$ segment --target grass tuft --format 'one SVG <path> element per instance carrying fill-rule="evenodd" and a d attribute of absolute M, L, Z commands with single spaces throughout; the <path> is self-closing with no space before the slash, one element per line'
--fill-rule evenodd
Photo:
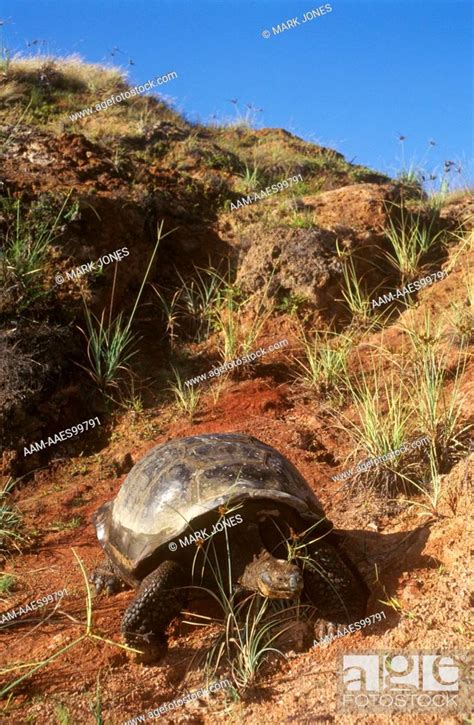
<path fill-rule="evenodd" d="M 412 412 L 407 402 L 406 390 L 402 381 L 393 370 L 389 372 L 384 371 L 380 362 L 376 365 L 374 359 L 371 374 L 367 375 L 361 365 L 356 381 L 347 376 L 346 385 L 353 402 L 355 413 L 354 420 L 345 414 L 338 415 L 338 426 L 348 433 L 355 443 L 351 456 L 356 462 L 381 456 L 398 449 L 413 437 L 411 428 Z M 406 473 L 414 464 L 403 455 L 377 465 L 375 477 L 371 471 L 354 477 L 354 484 L 363 482 L 368 486 L 372 480 L 377 488 L 385 492 L 395 489 L 404 482 L 401 473 Z"/>
<path fill-rule="evenodd" d="M 92 313 L 84 299 L 86 330 L 79 328 L 87 341 L 87 355 L 89 362 L 89 367 L 82 366 L 90 375 L 101 392 L 105 393 L 110 388 L 118 388 L 122 379 L 122 373 L 132 374 L 129 364 L 130 360 L 136 355 L 138 351 L 133 347 L 137 340 L 136 336 L 131 329 L 134 318 L 160 242 L 164 238 L 173 232 L 162 233 L 164 221 L 157 228 L 157 240 L 150 259 L 132 310 L 126 318 L 121 311 L 113 320 L 112 313 L 115 285 L 115 276 L 112 291 L 112 297 L 107 321 L 105 317 L 105 308 L 99 318 Z"/>
<path fill-rule="evenodd" d="M 218 618 L 213 618 L 212 622 L 218 629 L 206 650 L 197 656 L 204 663 L 208 681 L 214 681 L 220 669 L 230 674 L 236 696 L 242 697 L 249 688 L 256 685 L 270 655 L 284 658 L 284 654 L 278 649 L 278 639 L 304 614 L 314 613 L 314 608 L 289 601 L 274 601 L 253 592 L 241 599 L 232 583 L 232 553 L 227 529 L 224 529 L 225 540 L 224 557 L 219 557 L 212 537 L 203 547 L 197 548 L 193 565 L 193 578 L 196 583 L 192 588 L 205 593 L 217 603 L 221 613 Z M 210 623 L 210 618 L 185 612 L 194 618 L 186 623 L 197 626 Z M 213 583 L 211 590 L 201 584 L 204 571 Z M 240 504 L 230 510 L 225 510 L 221 517 L 241 508 Z M 294 553 L 289 551 L 289 558 L 295 558 Z"/>
<path fill-rule="evenodd" d="M 192 385 L 187 386 L 181 376 L 178 370 L 174 367 L 172 368 L 175 379 L 175 382 L 170 386 L 170 390 L 174 393 L 176 402 L 178 408 L 184 411 L 189 418 L 190 422 L 194 421 L 194 416 L 199 403 L 201 393 Z"/>
<path fill-rule="evenodd" d="M 15 583 L 15 576 L 8 574 L 0 574 L 0 595 L 7 595 L 11 594 L 12 590 L 14 589 Z"/>
<path fill-rule="evenodd" d="M 9 479 L 2 490 L 0 490 L 0 551 L 9 551 L 13 548 L 19 550 L 19 543 L 26 541 L 20 533 L 22 517 L 15 505 L 11 503 L 10 498 L 12 489 L 16 482 L 15 480 Z"/>
<path fill-rule="evenodd" d="M 339 335 L 330 331 L 317 331 L 309 338 L 302 327 L 299 340 L 303 348 L 303 359 L 294 358 L 298 367 L 295 379 L 307 388 L 323 394 L 332 396 L 336 395 L 342 400 L 345 388 L 344 383 L 348 376 L 347 367 L 347 361 L 352 341 L 349 336 Z"/>
<path fill-rule="evenodd" d="M 429 254 L 435 250 L 440 251 L 446 240 L 446 233 L 444 229 L 436 231 L 435 226 L 436 215 L 432 214 L 429 220 L 424 219 L 419 211 L 416 215 L 408 213 L 404 203 L 396 207 L 399 211 L 399 218 L 396 219 L 392 208 L 386 234 L 393 250 L 385 253 L 386 258 L 400 276 L 403 283 L 416 279 L 421 273 L 423 269 L 423 263 Z"/>
<path fill-rule="evenodd" d="M 50 200 L 46 196 L 32 205 L 25 215 L 21 199 L 13 200 L 4 197 L 1 206 L 3 212 L 14 217 L 7 229 L 3 250 L 0 254 L 0 282 L 4 287 L 4 294 L 14 299 L 16 304 L 23 308 L 27 307 L 40 297 L 50 293 L 53 287 L 44 290 L 45 272 L 50 253 L 51 245 L 61 234 L 61 225 L 77 212 L 77 202 L 71 205 L 69 203 L 72 191 L 64 198 L 59 210 L 54 211 Z"/>
<path fill-rule="evenodd" d="M 341 261 L 343 281 L 342 289 L 343 301 L 355 323 L 363 327 L 374 321 L 371 318 L 371 307 L 370 303 L 372 296 L 367 289 L 358 275 L 355 268 L 354 260 L 350 253 L 340 249 L 339 244 L 337 244 L 336 248 L 338 256 Z"/>

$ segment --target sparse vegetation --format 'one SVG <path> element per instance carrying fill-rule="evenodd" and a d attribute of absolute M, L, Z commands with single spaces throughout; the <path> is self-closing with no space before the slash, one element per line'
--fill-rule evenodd
<path fill-rule="evenodd" d="M 247 193 L 254 191 L 262 185 L 261 176 L 259 173 L 258 165 L 255 163 L 251 169 L 246 163 L 243 173 L 241 174 L 243 190 L 246 194 Z"/>
<path fill-rule="evenodd" d="M 55 712 L 57 720 L 57 725 L 69 725 L 71 721 L 70 716 L 70 712 L 66 705 L 62 704 L 63 703 L 58 703 L 55 708 Z"/>
<path fill-rule="evenodd" d="M 289 226 L 296 229 L 311 229 L 317 226 L 314 220 L 313 215 L 310 211 L 306 211 L 302 213 L 294 213 L 289 223 Z"/>
<path fill-rule="evenodd" d="M 211 267 L 207 269 L 195 268 L 194 274 L 186 279 L 177 271 L 177 276 L 181 286 L 172 294 L 171 298 L 158 290 L 156 286 L 152 285 L 160 301 L 165 316 L 167 333 L 172 347 L 176 346 L 179 336 L 177 330 L 182 330 L 184 336 L 200 342 L 208 338 L 211 333 L 215 330 L 219 309 L 226 294 L 231 294 L 225 290 L 234 289 L 230 279 L 230 269 L 223 275 Z"/>
<path fill-rule="evenodd" d="M 11 493 L 15 483 L 15 479 L 9 479 L 5 484 L 2 491 L 0 489 L 0 551 L 7 551 L 13 548 L 18 549 L 20 544 L 24 539 L 20 532 L 21 530 L 21 516 L 17 508 L 11 501 Z"/>
<path fill-rule="evenodd" d="M 14 587 L 15 583 L 15 577 L 9 574 L 0 574 L 0 595 L 9 595 L 12 591 Z"/>
<path fill-rule="evenodd" d="M 58 205 L 46 196 L 32 205 L 26 213 L 22 199 L 13 199 L 6 197 L 0 198 L 0 210 L 11 219 L 6 233 L 4 246 L 0 256 L 0 284 L 4 284 L 4 294 L 22 309 L 32 304 L 38 297 L 50 294 L 53 286 L 45 287 L 45 275 L 46 267 L 51 251 L 51 246 L 61 234 L 61 226 L 77 213 L 77 203 L 70 203 L 71 191 L 64 199 L 58 209 L 53 207 Z"/>
<path fill-rule="evenodd" d="M 463 590 L 461 556 L 431 571 L 425 560 L 443 557 L 446 547 L 455 549 L 468 503 L 468 472 L 463 480 L 457 469 L 467 461 L 472 427 L 464 404 L 469 391 L 474 331 L 470 199 L 448 191 L 454 161 L 437 177 L 437 192 L 425 196 L 430 181 L 420 165 L 404 163 L 398 182 L 280 129 L 256 129 L 257 108 L 249 104 L 244 114 L 235 102 L 235 120 L 207 125 L 189 122 L 158 95 L 140 96 L 74 122 L 68 115 L 129 87 L 120 69 L 82 63 L 78 58 L 12 58 L 0 41 L 0 401 L 8 437 L 4 461 L 8 475 L 0 484 L 0 552 L 9 561 L 0 575 L 0 600 L 12 607 L 27 571 L 28 594 L 50 565 L 48 546 L 87 540 L 94 501 L 100 506 L 144 450 L 171 436 L 240 430 L 277 446 L 304 475 L 323 503 L 332 502 L 337 527 L 351 529 L 344 544 L 363 550 L 368 564 L 383 544 L 384 570 L 379 582 L 385 604 L 403 620 L 420 621 L 415 584 L 406 574 L 420 568 L 420 596 L 432 598 L 442 576 Z M 232 680 L 223 717 L 245 718 L 244 701 L 268 696 L 261 687 L 275 660 L 283 657 L 280 636 L 297 620 L 314 618 L 310 607 L 251 596 L 244 598 L 229 586 L 231 560 L 227 537 L 227 567 L 215 567 L 213 543 L 196 549 L 195 572 L 198 592 L 212 596 L 218 616 L 185 613 L 189 624 L 212 624 L 209 639 L 190 638 L 181 651 L 183 630 L 172 625 L 169 661 L 178 663 L 193 650 L 209 682 L 224 674 Z M 75 553 L 85 583 L 85 621 L 67 611 L 67 626 L 77 628 L 51 637 L 44 620 L 31 633 L 31 654 L 12 657 L 1 673 L 15 679 L 3 687 L 7 717 L 21 721 L 34 701 L 39 711 L 50 664 L 54 693 L 46 717 L 60 723 L 76 722 L 67 696 L 69 654 L 91 657 L 84 644 L 119 647 L 109 610 L 124 607 L 126 593 L 117 600 L 97 599 L 102 631 L 92 624 L 92 598 L 84 567 Z M 33 457 L 21 456 L 21 443 L 39 439 L 78 407 L 95 406 L 106 426 L 85 438 Z M 76 699 L 96 723 L 116 721 L 118 714 L 107 686 L 128 671 L 119 657 L 102 660 L 97 682 L 79 672 Z M 106 270 L 85 275 L 80 284 L 54 285 L 54 265 L 96 259 L 113 238 L 137 253 L 115 268 L 110 286 Z M 186 380 L 286 336 L 294 353 L 186 386 Z M 396 290 L 425 272 L 444 269 L 448 281 L 374 312 L 371 302 L 379 290 Z M 269 199 L 229 214 L 230 200 L 301 173 L 303 180 Z M 282 555 L 322 574 L 307 545 L 318 541 L 319 529 L 293 535 Z M 347 487 L 334 485 L 331 468 L 365 463 L 424 436 L 428 442 L 371 467 L 360 465 Z M 15 652 L 25 652 L 28 622 L 18 638 L 13 626 L 4 627 L 2 636 Z M 417 551 L 420 515 L 439 527 L 424 550 Z M 203 592 L 198 576 L 203 557 L 214 572 L 218 592 Z M 164 221 L 175 218 L 180 232 L 162 246 Z M 352 191 L 341 187 L 367 183 L 352 209 Z M 9 394 L 12 379 L 28 379 L 17 395 Z M 51 564 L 55 577 L 64 576 L 64 560 Z M 340 220 L 325 192 L 344 207 Z M 11 496 L 22 471 L 29 471 L 24 485 Z M 247 276 L 244 262 L 255 253 L 256 265 Z M 408 610 L 403 589 L 409 583 L 411 600 Z"/>
<path fill-rule="evenodd" d="M 265 324 L 272 313 L 272 306 L 267 298 L 268 283 L 261 292 L 251 296 L 244 294 L 238 284 L 231 280 L 230 270 L 223 274 L 212 268 L 205 270 L 197 268 L 194 275 L 186 280 L 180 274 L 181 289 L 174 293 L 170 302 L 155 288 L 165 314 L 167 329 L 172 347 L 176 347 L 178 336 L 176 330 L 186 331 L 193 340 L 199 343 L 211 339 L 221 360 L 228 361 L 252 351 Z"/>
<path fill-rule="evenodd" d="M 462 301 L 451 302 L 448 314 L 448 320 L 453 332 L 452 338 L 454 343 L 466 349 L 474 340 L 474 278 L 473 273 L 468 264 L 464 280 L 465 288 L 465 297 Z"/>
<path fill-rule="evenodd" d="M 303 312 L 306 307 L 310 307 L 310 304 L 307 298 L 301 295 L 291 293 L 284 296 L 276 306 L 276 310 L 288 315 L 298 317 Z"/>
<path fill-rule="evenodd" d="M 413 393 L 417 395 L 418 403 L 417 411 L 420 429 L 428 435 L 432 443 L 432 453 L 437 463 L 436 469 L 440 472 L 444 472 L 447 466 L 455 460 L 464 447 L 463 442 L 467 429 L 461 425 L 462 413 L 460 383 L 466 362 L 466 357 L 461 347 L 454 368 L 450 368 L 447 359 L 447 352 L 442 352 L 434 339 L 425 336 L 421 345 L 412 337 L 412 341 L 415 347 L 416 361 L 414 366 Z"/>
<path fill-rule="evenodd" d="M 339 336 L 329 331 L 316 331 L 310 339 L 302 329 L 300 333 L 300 342 L 303 348 L 303 359 L 296 359 L 297 369 L 295 378 L 306 387 L 322 394 L 338 398 L 340 403 L 343 398 L 347 376 L 347 360 L 350 348 L 352 344 L 351 338 L 343 335 Z"/>
<path fill-rule="evenodd" d="M 385 253 L 387 258 L 394 268 L 400 275 L 403 283 L 416 279 L 422 272 L 423 264 L 432 250 L 437 250 L 439 256 L 447 235 L 444 229 L 435 230 L 435 218 L 432 214 L 431 219 L 423 218 L 421 212 L 410 214 L 403 203 L 397 207 L 397 215 L 392 209 L 386 233 L 393 251 Z"/>
<path fill-rule="evenodd" d="M 271 316 L 271 308 L 266 296 L 268 285 L 252 299 L 243 297 L 241 291 L 237 285 L 232 284 L 223 286 L 216 311 L 215 327 L 219 335 L 218 349 L 222 361 L 229 361 L 240 355 L 250 352 L 255 346 L 259 335 L 266 321 Z"/>
<path fill-rule="evenodd" d="M 201 394 L 196 385 L 190 384 L 189 386 L 185 384 L 185 382 L 176 368 L 173 368 L 173 371 L 175 382 L 171 384 L 170 389 L 174 394 L 177 406 L 187 414 L 191 422 L 193 421 L 194 415 L 198 406 Z"/>
<path fill-rule="evenodd" d="M 416 619 L 416 616 L 410 611 L 406 609 L 403 605 L 397 598 L 393 597 L 388 597 L 387 601 L 379 600 L 381 604 L 391 608 L 398 614 L 412 620 Z"/>
<path fill-rule="evenodd" d="M 81 526 L 84 522 L 83 516 L 75 516 L 70 519 L 66 521 L 57 521 L 53 522 L 49 528 L 50 531 L 56 531 L 58 532 L 72 530 L 76 529 Z"/>
<path fill-rule="evenodd" d="M 263 598 L 256 594 L 252 594 L 239 601 L 232 589 L 232 571 L 230 543 L 225 529 L 227 570 L 223 572 L 219 566 L 218 559 L 213 540 L 208 541 L 202 549 L 198 549 L 194 561 L 194 574 L 197 584 L 195 588 L 203 591 L 214 600 L 222 612 L 222 617 L 217 622 L 219 630 L 203 654 L 199 654 L 199 660 L 204 662 L 208 681 L 214 681 L 219 671 L 223 669 L 230 672 L 236 695 L 242 698 L 250 687 L 256 685 L 260 674 L 271 653 L 280 657 L 284 656 L 275 644 L 278 639 L 305 608 L 287 601 L 279 602 Z M 211 571 L 216 583 L 216 591 L 205 589 L 198 584 L 205 567 Z M 190 622 L 198 626 L 202 624 L 200 615 L 196 615 Z"/>
<path fill-rule="evenodd" d="M 375 458 L 396 450 L 413 438 L 412 411 L 408 405 L 405 388 L 400 376 L 396 375 L 394 371 L 384 371 L 380 361 L 377 364 L 373 358 L 373 368 L 369 376 L 361 365 L 355 382 L 346 375 L 346 384 L 357 414 L 356 420 L 352 420 L 344 413 L 338 414 L 334 424 L 341 426 L 354 440 L 354 447 L 351 456 L 355 462 L 370 458 Z M 383 491 L 393 491 L 404 482 L 406 473 L 419 463 L 414 463 L 407 457 L 402 455 L 378 466 L 376 475 L 377 487 Z M 374 477 L 370 470 L 367 474 L 361 474 L 367 485 Z"/>
<path fill-rule="evenodd" d="M 133 349 L 133 344 L 136 340 L 136 335 L 129 330 L 134 317 L 130 316 L 125 322 L 123 314 L 119 313 L 115 319 L 105 319 L 105 310 L 103 310 L 100 318 L 95 317 L 85 303 L 86 331 L 81 330 L 86 338 L 87 342 L 87 355 L 90 366 L 87 370 L 100 390 L 104 392 L 111 387 L 118 387 L 121 373 L 131 371 L 128 364 L 138 350 Z"/>
<path fill-rule="evenodd" d="M 182 314 L 186 316 L 188 323 L 194 323 L 195 329 L 195 339 L 199 342 L 208 337 L 216 325 L 217 310 L 221 304 L 222 296 L 226 294 L 225 290 L 231 288 L 230 275 L 230 270 L 223 276 L 216 270 L 212 268 L 205 270 L 197 268 L 193 277 L 188 282 L 178 272 L 178 278 L 181 283 L 181 288 L 178 293 Z"/>
<path fill-rule="evenodd" d="M 129 363 L 137 351 L 134 347 L 137 341 L 136 335 L 132 332 L 131 327 L 160 242 L 165 237 L 172 232 L 163 233 L 163 221 L 157 229 L 157 239 L 138 293 L 131 311 L 127 317 L 121 311 L 114 319 L 112 315 L 114 292 L 113 286 L 108 320 L 104 309 L 99 319 L 90 310 L 84 300 L 84 306 L 86 329 L 81 331 L 87 342 L 87 355 L 89 362 L 89 367 L 85 368 L 92 378 L 101 392 L 105 393 L 110 388 L 118 388 L 121 381 L 121 376 L 125 372 L 131 375 Z"/>
<path fill-rule="evenodd" d="M 71 130 L 84 127 L 89 135 L 99 137 L 115 134 L 135 138 L 155 123 L 165 119 L 186 127 L 182 117 L 160 98 L 146 96 L 136 97 L 133 104 L 125 102 L 119 107 L 109 108 L 106 114 L 93 114 L 75 122 L 70 121 L 68 114 L 73 114 L 84 108 L 128 89 L 128 84 L 125 71 L 117 67 L 86 63 L 76 54 L 61 59 L 42 55 L 27 58 L 17 55 L 8 59 L 6 75 L 0 93 L 1 98 L 8 102 L 2 115 L 9 120 L 28 107 L 24 120 L 36 126 L 58 129 L 65 123 Z"/>
<path fill-rule="evenodd" d="M 112 641 L 101 636 L 96 633 L 93 627 L 92 614 L 92 599 L 90 587 L 86 571 L 81 560 L 73 548 L 72 550 L 82 574 L 85 587 L 85 602 L 86 620 L 83 633 L 65 646 L 58 649 L 51 655 L 39 662 L 16 663 L 2 668 L 0 674 L 5 675 L 21 670 L 27 670 L 26 673 L 15 679 L 0 690 L 0 697 L 2 697 L 16 688 L 21 682 L 30 677 L 36 672 L 62 656 L 68 651 L 78 645 L 82 641 L 87 639 L 111 645 L 129 652 L 138 652 L 140 651 L 127 646 Z"/>
<path fill-rule="evenodd" d="M 102 691 L 100 681 L 100 677 L 101 676 L 97 675 L 95 695 L 95 701 L 89 701 L 89 707 L 91 712 L 95 720 L 96 725 L 104 725 L 104 722 L 102 710 Z"/>
<path fill-rule="evenodd" d="M 451 466 L 466 450 L 466 437 L 470 428 L 462 423 L 462 397 L 460 385 L 467 361 L 466 349 L 463 344 L 452 352 L 447 346 L 444 331 L 446 320 L 446 312 L 434 318 L 428 307 L 421 317 L 409 319 L 402 327 L 409 339 L 411 363 L 411 374 L 407 376 L 407 398 L 415 399 L 417 403 L 412 416 L 418 430 L 427 435 L 431 443 L 430 450 L 430 465 L 429 478 L 435 480 Z"/>
<path fill-rule="evenodd" d="M 363 281 L 356 272 L 354 261 L 352 256 L 346 252 L 341 250 L 338 245 L 337 251 L 341 260 L 343 280 L 342 293 L 344 301 L 351 315 L 358 324 L 365 326 L 369 323 L 371 316 L 371 309 L 370 302 L 373 295 L 369 293 Z"/>
<path fill-rule="evenodd" d="M 84 62 L 78 55 L 73 55 L 60 59 L 50 56 L 43 56 L 25 57 L 17 55 L 13 57 L 9 67 L 8 79 L 11 81 L 24 82 L 28 81 L 33 82 L 37 81 L 41 73 L 50 76 L 49 81 L 52 87 L 58 90 L 68 90 L 72 92 L 87 90 L 93 93 L 100 91 L 119 91 L 125 88 L 123 73 L 120 69 L 103 65 Z"/>

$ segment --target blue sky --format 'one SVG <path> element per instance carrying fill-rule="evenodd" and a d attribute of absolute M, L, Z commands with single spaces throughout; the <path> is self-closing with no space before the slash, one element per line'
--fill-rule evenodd
<path fill-rule="evenodd" d="M 468 0 L 333 0 L 331 12 L 302 24 L 304 13 L 325 4 L 301 0 L 4 0 L 0 11 L 4 24 L 3 43 L 14 51 L 32 54 L 38 46 L 27 47 L 27 42 L 40 39 L 48 53 L 60 55 L 78 53 L 89 62 L 114 62 L 127 68 L 134 84 L 173 70 L 179 74 L 164 90 L 191 120 L 231 119 L 236 111 L 228 99 L 238 99 L 242 115 L 248 103 L 264 110 L 256 115 L 258 126 L 283 127 L 306 139 L 334 147 L 352 160 L 395 175 L 403 163 L 398 134 L 404 134 L 404 166 L 414 163 L 439 172 L 446 158 L 463 164 L 463 175 L 453 175 L 464 183 L 474 184 L 473 129 L 472 3 Z M 274 36 L 271 27 L 296 16 L 301 24 Z M 112 58 L 110 53 L 115 46 L 121 50 Z M 264 30 L 271 31 L 268 39 L 261 37 Z"/>

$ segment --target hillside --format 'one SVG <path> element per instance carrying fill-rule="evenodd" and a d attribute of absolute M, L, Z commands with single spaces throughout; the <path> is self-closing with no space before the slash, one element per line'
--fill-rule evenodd
<path fill-rule="evenodd" d="M 167 722 L 327 722 L 342 717 L 335 707 L 340 654 L 409 647 L 457 652 L 468 648 L 468 518 L 472 500 L 474 194 L 469 189 L 427 196 L 417 178 L 391 178 L 348 161 L 339 152 L 304 141 L 283 129 L 255 129 L 254 108 L 230 121 L 204 125 L 189 122 L 159 95 L 138 95 L 74 121 L 71 116 L 131 87 L 119 70 L 86 64 L 79 59 L 36 58 L 10 61 L 0 77 L 0 427 L 3 465 L 0 510 L 0 598 L 3 613 L 66 587 L 67 594 L 51 606 L 0 624 L 4 722 L 125 722 L 215 680 L 229 678 L 232 687 L 161 716 Z M 120 648 L 120 617 L 134 596 L 130 590 L 91 598 L 89 630 L 87 588 L 80 564 L 88 576 L 101 557 L 91 516 L 98 507 L 115 496 L 130 469 L 154 445 L 187 435 L 244 432 L 276 448 L 296 466 L 323 505 L 370 589 L 369 615 L 384 612 L 385 620 L 324 646 L 314 646 L 314 611 L 283 616 L 275 646 L 282 653 L 246 659 L 229 650 L 213 673 L 204 658 L 222 632 L 222 614 L 213 602 L 197 597 L 171 626 L 167 657 L 156 666 L 141 664 Z M 432 716 L 403 714 L 399 722 L 437 722 Z M 377 717 L 344 714 L 344 722 L 381 722 Z M 265 354 L 239 365 L 229 364 L 263 348 Z M 405 444 L 404 452 L 381 459 Z"/>

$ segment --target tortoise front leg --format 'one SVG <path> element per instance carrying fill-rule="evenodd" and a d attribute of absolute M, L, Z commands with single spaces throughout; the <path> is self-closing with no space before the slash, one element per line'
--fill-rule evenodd
<path fill-rule="evenodd" d="M 138 659 L 143 662 L 147 662 L 160 659 L 167 653 L 167 638 L 165 632 L 172 619 L 179 614 L 186 600 L 186 593 L 184 587 L 187 583 L 183 569 L 174 561 L 165 561 L 142 581 L 135 598 L 124 613 L 121 628 L 126 644 L 135 648 L 144 650 L 142 655 Z"/>
<path fill-rule="evenodd" d="M 354 622 L 364 616 L 369 592 L 361 577 L 352 572 L 343 560 L 335 546 L 319 540 L 306 546 L 311 559 L 311 564 L 306 564 L 303 572 L 304 582 L 304 590 L 306 594 L 318 610 L 322 618 L 332 623 L 342 624 Z"/>

